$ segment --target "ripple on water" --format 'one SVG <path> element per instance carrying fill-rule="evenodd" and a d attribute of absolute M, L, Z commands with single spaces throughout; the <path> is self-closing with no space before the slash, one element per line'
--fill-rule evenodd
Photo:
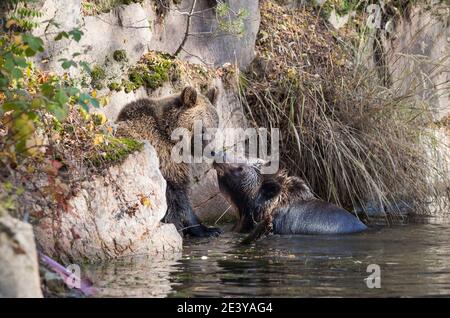
<path fill-rule="evenodd" d="M 354 235 L 334 236 L 270 236 L 250 246 L 239 246 L 241 235 L 227 232 L 218 239 L 204 240 L 186 240 L 183 254 L 167 258 L 152 256 L 137 257 L 86 266 L 85 270 L 98 288 L 99 292 L 97 296 L 120 297 L 201 297 L 290 296 L 300 297 L 329 296 L 348 296 L 352 297 L 371 296 L 379 297 L 390 296 L 450 296 L 450 224 L 411 224 L 382 228 Z M 378 264 L 381 268 L 381 289 L 368 289 L 364 280 L 369 275 L 366 271 L 368 264 Z"/>

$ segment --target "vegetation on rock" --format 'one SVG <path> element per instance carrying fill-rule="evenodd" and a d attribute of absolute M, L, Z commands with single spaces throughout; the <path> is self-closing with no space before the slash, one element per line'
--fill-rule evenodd
<path fill-rule="evenodd" d="M 178 67 L 174 59 L 170 55 L 158 52 L 150 51 L 142 57 L 140 61 L 135 65 L 131 66 L 126 72 L 127 78 L 122 79 L 120 83 L 116 80 L 108 84 L 108 88 L 112 91 L 120 91 L 123 89 L 127 94 L 142 87 L 153 90 L 161 86 L 166 82 L 171 81 L 173 82 L 177 80 L 179 71 Z M 113 53 L 116 61 L 126 57 L 126 52 L 117 51 Z"/>
<path fill-rule="evenodd" d="M 101 67 L 97 65 L 93 67 L 90 73 L 91 77 L 91 86 L 97 89 L 102 89 L 103 87 L 103 81 L 106 80 L 106 74 L 105 70 Z"/>
<path fill-rule="evenodd" d="M 143 143 L 132 139 L 126 138 L 118 138 L 110 136 L 104 137 L 100 135 L 97 140 L 99 141 L 99 145 L 97 149 L 91 156 L 86 158 L 86 161 L 98 167 L 104 166 L 113 163 L 119 163 L 123 161 L 128 155 L 134 152 L 142 149 Z"/>
<path fill-rule="evenodd" d="M 82 0 L 82 8 L 83 14 L 88 16 L 93 15 L 97 15 L 102 13 L 106 13 L 117 7 L 121 5 L 128 5 L 134 3 L 141 3 L 145 0 Z"/>
<path fill-rule="evenodd" d="M 78 184 L 109 164 L 122 161 L 126 155 L 141 148 L 141 144 L 133 140 L 114 138 L 112 129 L 102 113 L 88 114 L 89 109 L 100 107 L 95 90 L 88 92 L 82 90 L 68 74 L 59 75 L 41 70 L 33 65 L 33 57 L 45 51 L 44 41 L 30 32 L 35 24 L 33 18 L 41 15 L 37 12 L 22 5 L 29 1 L 15 1 L 17 5 L 5 25 L 7 31 L 0 36 L 0 213 L 8 212 L 23 216 L 34 211 L 27 205 L 37 200 L 60 211 L 68 211 L 67 200 L 76 190 Z M 97 66 L 91 70 L 87 63 L 64 59 L 60 61 L 64 70 L 74 67 L 81 67 L 90 73 L 94 83 L 100 83 L 105 77 L 104 70 Z M 62 31 L 55 35 L 55 41 L 66 38 L 79 42 L 83 33 L 78 29 Z M 19 14 L 24 17 L 24 21 L 16 18 Z M 39 216 L 30 214 L 31 219 Z"/>
<path fill-rule="evenodd" d="M 127 60 L 127 55 L 126 50 L 117 50 L 113 52 L 113 57 L 116 62 L 123 62 Z"/>
<path fill-rule="evenodd" d="M 163 83 L 169 80 L 171 73 L 174 69 L 174 64 L 169 55 L 157 54 L 151 52 L 146 54 L 137 65 L 130 69 L 129 74 L 129 79 L 134 85 L 136 89 L 142 86 L 147 87 L 145 88 L 155 89 L 163 85 Z"/>

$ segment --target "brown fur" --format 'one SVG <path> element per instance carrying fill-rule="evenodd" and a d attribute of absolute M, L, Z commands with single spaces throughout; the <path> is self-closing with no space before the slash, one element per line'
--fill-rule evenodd
<path fill-rule="evenodd" d="M 175 94 L 164 98 L 156 99 L 141 99 L 126 105 L 119 115 L 117 120 L 118 124 L 117 135 L 130 138 L 148 140 L 153 146 L 157 152 L 159 157 L 161 171 L 165 179 L 179 185 L 183 185 L 187 187 L 190 181 L 190 169 L 188 164 L 184 163 L 175 163 L 171 158 L 171 151 L 175 144 L 170 137 L 173 130 L 179 127 L 185 128 L 192 133 L 193 129 L 193 124 L 195 120 L 202 120 L 205 127 L 213 127 L 217 126 L 217 115 L 216 111 L 208 99 L 209 97 L 214 103 L 214 98 L 217 98 L 217 93 L 215 89 L 211 89 L 208 93 L 208 97 L 198 94 L 194 88 L 190 87 L 186 87 L 181 94 Z"/>
<path fill-rule="evenodd" d="M 272 175 L 261 174 L 261 164 L 239 164 L 214 162 L 213 165 L 217 171 L 219 187 L 229 200 L 237 207 L 239 218 L 235 229 L 240 232 L 250 232 L 244 243 L 252 242 L 261 236 L 272 231 L 276 234 L 340 234 L 361 232 L 368 228 L 353 215 L 347 211 L 332 204 L 316 198 L 303 179 L 293 176 L 289 176 L 284 170 Z"/>
<path fill-rule="evenodd" d="M 219 229 L 207 227 L 201 224 L 198 218 L 193 211 L 188 195 L 190 180 L 190 165 L 186 163 L 177 163 L 171 158 L 172 150 L 178 141 L 171 140 L 171 133 L 178 128 L 185 128 L 190 134 L 190 139 L 192 140 L 194 129 L 194 122 L 201 120 L 205 128 L 217 127 L 218 121 L 217 112 L 211 103 L 217 101 L 217 89 L 211 89 L 206 96 L 200 95 L 193 87 L 186 87 L 181 93 L 158 99 L 142 99 L 126 105 L 119 115 L 117 121 L 117 134 L 121 136 L 147 140 L 153 145 L 158 154 L 161 171 L 167 182 L 166 195 L 168 208 L 163 222 L 174 223 L 178 230 L 191 235 L 201 237 L 216 236 L 220 233 Z"/>
<path fill-rule="evenodd" d="M 308 186 L 303 179 L 295 176 L 289 176 L 286 170 L 281 170 L 274 176 L 270 175 L 265 177 L 267 183 L 267 179 L 273 178 L 281 187 L 280 193 L 272 201 L 268 210 L 269 214 L 270 213 L 277 208 L 289 205 L 297 201 L 306 201 L 311 200 L 316 198 Z"/>

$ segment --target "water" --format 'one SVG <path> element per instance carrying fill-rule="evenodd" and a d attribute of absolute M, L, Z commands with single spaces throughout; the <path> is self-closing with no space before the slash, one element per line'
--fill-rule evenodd
<path fill-rule="evenodd" d="M 368 232 L 354 235 L 334 236 L 270 236 L 250 246 L 239 246 L 240 235 L 228 232 L 215 240 L 186 240 L 183 254 L 168 258 L 144 256 L 86 266 L 85 271 L 98 288 L 97 297 L 245 297 L 251 296 L 262 297 L 334 297 L 361 297 L 450 296 L 450 224 L 408 224 L 374 229 Z M 369 264 L 379 264 L 381 271 L 381 288 L 368 289 L 365 279 L 369 275 L 366 271 Z"/>

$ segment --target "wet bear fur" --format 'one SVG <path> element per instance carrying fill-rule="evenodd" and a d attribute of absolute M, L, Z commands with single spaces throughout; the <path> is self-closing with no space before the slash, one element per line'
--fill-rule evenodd
<path fill-rule="evenodd" d="M 290 176 L 284 171 L 280 171 L 274 174 L 261 174 L 261 167 L 264 163 L 247 164 L 218 163 L 214 161 L 213 165 L 217 171 L 219 187 L 222 193 L 237 209 L 239 216 L 235 229 L 239 232 L 250 232 L 264 220 L 269 220 L 268 224 L 272 232 L 276 234 L 342 234 L 359 232 L 367 229 L 366 225 L 351 213 L 335 205 L 316 198 L 304 180 L 294 176 Z"/>

